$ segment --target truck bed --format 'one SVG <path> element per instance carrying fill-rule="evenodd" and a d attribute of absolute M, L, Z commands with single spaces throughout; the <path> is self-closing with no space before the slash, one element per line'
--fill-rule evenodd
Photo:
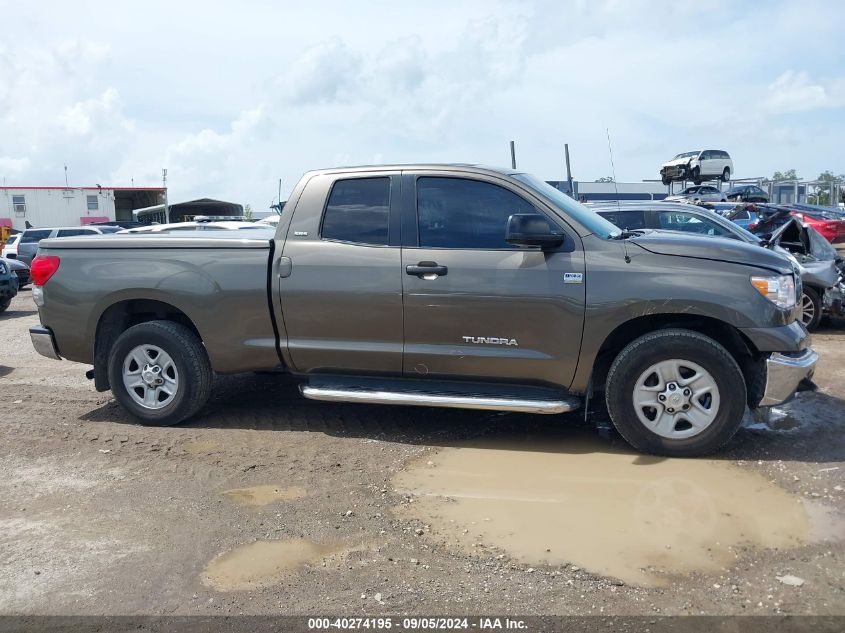
<path fill-rule="evenodd" d="M 38 254 L 59 256 L 61 265 L 43 291 L 46 304 L 53 307 L 43 325 L 52 329 L 61 345 L 60 353 L 65 359 L 93 364 L 98 327 L 105 310 L 119 310 L 126 302 L 143 301 L 145 309 L 158 313 L 181 312 L 193 323 L 206 346 L 213 370 L 224 373 L 273 368 L 279 364 L 276 330 L 269 302 L 268 284 L 273 245 L 273 229 L 259 236 L 245 236 L 243 231 L 193 231 L 176 234 L 120 235 L 63 238 L 42 240 Z"/>

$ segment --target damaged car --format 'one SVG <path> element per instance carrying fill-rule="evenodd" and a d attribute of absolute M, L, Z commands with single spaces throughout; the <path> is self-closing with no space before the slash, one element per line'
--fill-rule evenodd
<path fill-rule="evenodd" d="M 842 280 L 845 273 L 845 261 L 827 239 L 809 224 L 796 217 L 790 208 L 776 208 L 768 207 L 759 209 L 758 221 L 749 226 L 749 230 L 763 240 L 766 244 L 786 250 L 797 260 L 801 268 L 803 288 L 802 294 L 803 322 L 811 332 L 818 327 L 824 315 L 844 317 L 843 300 L 845 296 L 845 286 Z"/>

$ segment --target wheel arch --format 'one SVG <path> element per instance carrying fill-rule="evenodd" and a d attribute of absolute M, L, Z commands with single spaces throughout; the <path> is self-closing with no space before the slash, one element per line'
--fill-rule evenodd
<path fill-rule="evenodd" d="M 202 340 L 200 332 L 189 316 L 179 308 L 167 302 L 153 299 L 135 298 L 122 300 L 112 304 L 101 313 L 96 325 L 94 341 L 94 378 L 95 388 L 99 391 L 105 391 L 110 388 L 107 365 L 110 352 L 117 338 L 128 328 L 141 323 L 157 320 L 167 320 L 182 324 L 191 330 Z"/>
<path fill-rule="evenodd" d="M 646 334 L 660 330 L 674 328 L 690 330 L 709 337 L 723 346 L 739 365 L 749 389 L 749 402 L 752 402 L 757 395 L 752 388 L 761 369 L 761 357 L 752 343 L 740 330 L 725 322 L 715 318 L 701 315 L 679 314 L 659 314 L 633 318 L 619 325 L 606 336 L 594 360 L 591 383 L 595 391 L 603 391 L 611 364 L 618 355 L 629 343 Z"/>

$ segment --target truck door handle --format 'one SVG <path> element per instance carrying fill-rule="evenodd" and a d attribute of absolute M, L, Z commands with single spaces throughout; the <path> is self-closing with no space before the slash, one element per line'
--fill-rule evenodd
<path fill-rule="evenodd" d="M 440 276 L 445 276 L 448 271 L 448 267 L 429 261 L 423 261 L 416 265 L 410 265 L 406 266 L 406 273 L 410 275 L 414 275 L 426 280 L 432 280 L 436 279 Z"/>

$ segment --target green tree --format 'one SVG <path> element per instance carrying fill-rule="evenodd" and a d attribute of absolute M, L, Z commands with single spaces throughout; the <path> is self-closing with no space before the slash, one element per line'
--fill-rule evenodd
<path fill-rule="evenodd" d="M 841 183 L 845 183 L 845 174 L 839 174 L 837 177 L 831 170 L 826 170 L 817 177 L 818 184 L 813 186 L 814 192 L 808 197 L 808 201 L 812 204 L 816 204 L 824 206 L 835 204 L 831 202 L 831 192 L 832 188 L 830 183 L 837 181 Z"/>
<path fill-rule="evenodd" d="M 601 177 L 595 180 L 594 182 L 601 183 L 610 183 L 614 182 L 614 180 L 612 176 L 604 176 L 606 177 Z"/>
<path fill-rule="evenodd" d="M 253 212 L 250 204 L 248 204 L 244 206 L 243 219 L 246 221 L 252 221 L 253 219 Z"/>
<path fill-rule="evenodd" d="M 774 172 L 772 179 L 773 181 L 786 180 L 799 180 L 800 178 L 797 174 L 795 169 L 790 169 L 783 172 L 778 171 Z"/>

